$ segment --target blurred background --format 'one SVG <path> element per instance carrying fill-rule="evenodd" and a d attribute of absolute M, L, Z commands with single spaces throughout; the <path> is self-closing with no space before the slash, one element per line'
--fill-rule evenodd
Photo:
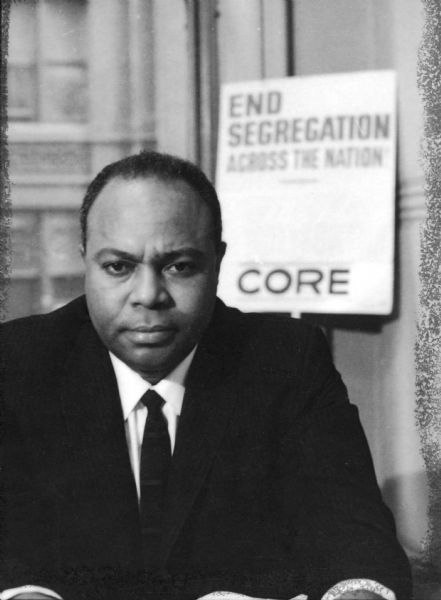
<path fill-rule="evenodd" d="M 19 0 L 10 4 L 8 75 L 9 150 L 12 218 L 12 264 L 7 319 L 54 309 L 82 292 L 82 264 L 79 252 L 78 209 L 87 184 L 103 165 L 142 148 L 154 148 L 193 159 L 213 178 L 215 169 L 219 91 L 222 82 L 302 75 L 385 69 L 394 69 L 398 76 L 398 140 L 395 309 L 390 317 L 303 315 L 327 328 L 336 363 L 348 386 L 351 400 L 358 405 L 370 444 L 379 480 L 387 502 L 395 513 L 400 538 L 410 556 L 419 558 L 427 531 L 427 484 L 415 422 L 414 353 L 418 292 L 419 228 L 424 215 L 423 177 L 418 159 L 422 129 L 422 110 L 417 90 L 417 54 L 423 27 L 423 8 L 416 0 L 166 0 Z"/>

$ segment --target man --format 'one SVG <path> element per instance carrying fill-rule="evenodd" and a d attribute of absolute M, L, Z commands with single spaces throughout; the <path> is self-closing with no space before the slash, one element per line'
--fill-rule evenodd
<path fill-rule="evenodd" d="M 123 599 L 165 598 L 195 599 L 220 590 L 261 598 L 290 598 L 303 593 L 311 600 L 323 597 L 409 598 L 408 563 L 396 540 L 391 515 L 381 501 L 363 431 L 319 330 L 289 318 L 240 313 L 216 300 L 218 275 L 224 251 L 219 204 L 213 187 L 196 166 L 172 156 L 145 152 L 108 165 L 89 186 L 81 209 L 82 249 L 86 268 L 85 295 L 51 314 L 18 320 L 3 325 L 5 458 L 3 582 L 4 598 Z"/>

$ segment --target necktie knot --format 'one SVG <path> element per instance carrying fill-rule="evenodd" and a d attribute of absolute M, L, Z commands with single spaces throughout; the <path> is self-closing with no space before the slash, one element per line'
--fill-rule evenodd
<path fill-rule="evenodd" d="M 154 417 L 159 417 L 162 413 L 162 408 L 165 403 L 164 399 L 156 392 L 152 389 L 150 389 L 141 397 L 140 401 L 146 406 L 148 410 L 149 416 Z"/>

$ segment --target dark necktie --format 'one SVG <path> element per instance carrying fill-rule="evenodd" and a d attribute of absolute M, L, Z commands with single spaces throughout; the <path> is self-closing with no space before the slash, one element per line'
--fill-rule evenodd
<path fill-rule="evenodd" d="M 153 390 L 149 389 L 140 400 L 148 408 L 148 413 L 142 443 L 140 467 L 140 511 L 144 553 L 144 564 L 146 569 L 154 571 L 157 567 L 162 528 L 164 505 L 164 498 L 171 458 L 171 451 L 170 440 L 168 432 L 167 421 L 162 412 L 163 398 Z"/>

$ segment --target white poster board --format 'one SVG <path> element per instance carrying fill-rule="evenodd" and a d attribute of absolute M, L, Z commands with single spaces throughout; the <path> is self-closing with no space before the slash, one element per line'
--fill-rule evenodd
<path fill-rule="evenodd" d="M 396 75 L 390 71 L 376 71 L 252 81 L 226 84 L 222 89 L 216 186 L 223 210 L 224 234 L 228 247 L 220 282 L 219 295 L 227 302 L 245 310 L 287 312 L 310 312 L 368 314 L 387 314 L 391 312 L 393 300 L 393 281 L 396 127 Z"/>

